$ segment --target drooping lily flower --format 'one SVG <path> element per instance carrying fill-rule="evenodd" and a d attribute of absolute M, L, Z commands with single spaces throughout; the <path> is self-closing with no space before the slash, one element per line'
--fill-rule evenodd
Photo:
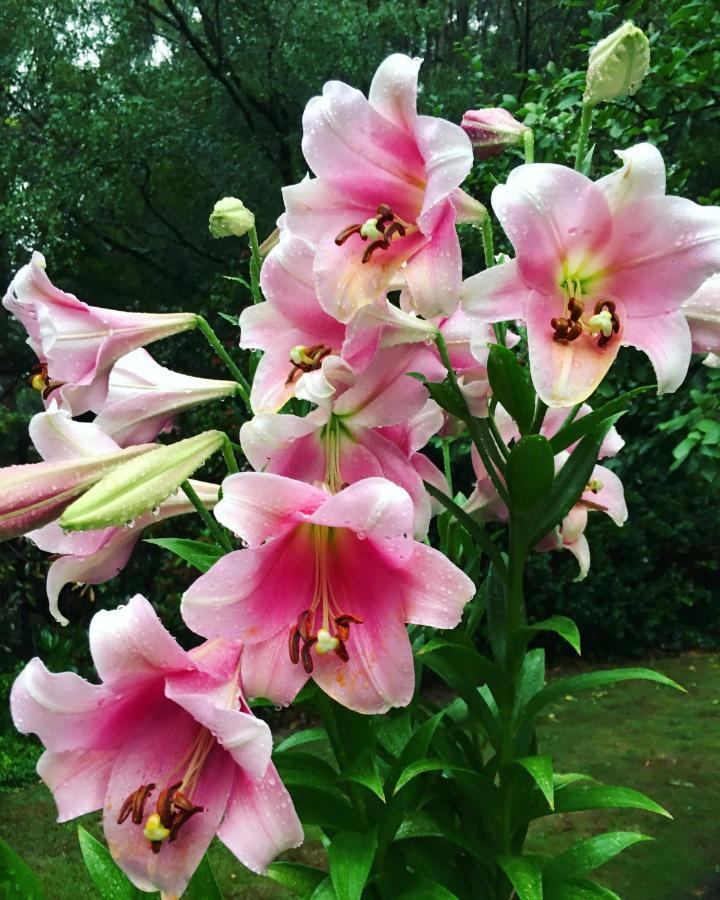
<path fill-rule="evenodd" d="M 580 570 L 577 580 L 585 579 L 590 565 L 590 548 L 584 535 L 589 511 L 603 511 L 619 526 L 623 526 L 628 514 L 622 483 L 617 475 L 605 466 L 596 465 L 584 492 L 560 525 L 538 543 L 535 549 L 542 552 L 566 548 L 577 558 Z M 466 511 L 487 521 L 508 521 L 508 510 L 498 494 L 474 446 L 471 452 L 473 468 L 477 477 L 477 484 L 464 507 Z M 495 421 L 503 440 L 508 443 L 521 437 L 516 425 L 502 406 L 498 405 L 495 411 Z M 569 410 L 552 409 L 547 412 L 540 432 L 549 439 L 559 431 Z M 599 458 L 615 456 L 624 445 L 624 441 L 613 426 L 606 436 L 599 450 Z M 577 443 L 555 456 L 556 474 L 567 461 Z M 584 403 L 577 415 L 579 419 L 593 410 Z"/>
<path fill-rule="evenodd" d="M 122 446 L 151 441 L 171 426 L 176 415 L 182 411 L 211 400 L 231 396 L 238 390 L 235 381 L 218 380 L 188 376 L 159 365 L 146 350 L 139 348 L 117 360 L 110 373 L 107 397 L 94 411 L 99 414 L 94 422 Z"/>
<path fill-rule="evenodd" d="M 205 636 L 223 635 L 244 641 L 243 678 L 249 696 L 265 696 L 277 703 L 288 704 L 310 676 L 335 700 L 360 713 L 379 713 L 410 702 L 414 685 L 413 655 L 404 623 L 410 622 L 450 629 L 459 622 L 464 605 L 475 593 L 472 581 L 436 550 L 412 539 L 413 515 L 412 501 L 403 489 L 383 478 L 367 478 L 331 496 L 313 486 L 277 475 L 261 473 L 241 473 L 224 480 L 223 498 L 214 511 L 217 519 L 245 539 L 249 547 L 224 556 L 184 594 L 181 610 L 188 627 Z"/>
<path fill-rule="evenodd" d="M 700 288 L 687 300 L 683 304 L 681 308 L 688 321 L 692 340 L 692 352 L 713 353 L 720 350 L 720 275 L 715 275 L 704 282 Z"/>
<path fill-rule="evenodd" d="M 22 322 L 29 335 L 28 342 L 38 356 L 41 371 L 33 380 L 33 384 L 42 390 L 46 401 L 53 398 L 64 404 L 77 416 L 100 404 L 106 397 L 109 371 L 118 359 L 136 348 L 197 326 L 197 316 L 191 313 L 154 314 L 128 312 L 89 306 L 74 296 L 55 287 L 46 274 L 44 256 L 35 251 L 30 262 L 15 275 L 2 304 Z"/>
<path fill-rule="evenodd" d="M 482 322 L 523 319 L 527 326 L 531 376 L 537 392 L 548 407 L 568 407 L 589 397 L 608 371 L 622 345 L 638 347 L 649 356 L 656 372 L 659 393 L 675 391 L 684 379 L 690 359 L 690 328 L 681 306 L 707 278 L 720 269 L 720 208 L 699 206 L 683 198 L 665 196 L 665 171 L 660 151 L 646 143 L 618 153 L 624 166 L 595 183 L 576 171 L 552 164 L 523 165 L 512 171 L 506 185 L 494 188 L 492 204 L 516 251 L 516 259 L 473 276 L 464 283 L 463 300 L 464 310 Z"/>
<path fill-rule="evenodd" d="M 326 486 L 334 494 L 344 486 L 372 476 L 383 476 L 404 488 L 412 498 L 416 515 L 414 533 L 420 540 L 428 531 L 431 507 L 422 480 L 408 458 L 393 441 L 384 436 L 378 429 L 407 422 L 421 412 L 428 400 L 427 390 L 421 383 L 405 374 L 415 368 L 413 361 L 418 354 L 412 347 L 384 349 L 378 352 L 370 368 L 356 376 L 348 364 L 336 357 L 322 367 L 324 371 L 307 375 L 300 396 L 318 404 L 318 408 L 304 417 L 279 414 L 262 414 L 243 424 L 240 433 L 240 441 L 246 457 L 255 469 Z M 315 386 L 314 375 L 320 376 L 320 395 L 312 391 Z"/>
<path fill-rule="evenodd" d="M 349 322 L 360 307 L 383 299 L 394 276 L 400 269 L 421 314 L 427 318 L 451 313 L 457 305 L 461 286 L 461 254 L 455 227 L 457 219 L 474 220 L 486 214 L 484 208 L 458 189 L 473 164 L 470 141 L 460 127 L 442 119 L 416 114 L 417 78 L 421 60 L 394 53 L 382 63 L 375 74 L 367 98 L 359 91 L 339 81 L 326 82 L 322 95 L 309 100 L 303 118 L 303 153 L 316 177 L 284 189 L 287 227 L 317 248 L 314 266 L 315 285 L 321 306 L 340 322 Z"/>
<path fill-rule="evenodd" d="M 124 569 L 145 529 L 174 516 L 194 512 L 194 507 L 182 493 L 168 498 L 153 510 L 139 517 L 128 527 L 113 527 L 78 533 L 66 533 L 57 522 L 52 522 L 37 530 L 26 534 L 42 551 L 60 556 L 51 563 L 47 576 L 46 587 L 51 615 L 62 625 L 67 625 L 69 620 L 60 613 L 58 602 L 61 590 L 68 583 L 95 585 L 107 582 Z M 217 502 L 219 494 L 219 485 L 190 480 L 190 484 L 206 507 L 211 510 Z"/>
<path fill-rule="evenodd" d="M 239 675 L 241 646 L 220 640 L 208 642 L 186 653 L 163 627 L 149 602 L 139 594 L 118 610 L 97 612 L 90 625 L 90 647 L 101 684 L 95 686 L 71 672 L 51 674 L 37 657 L 26 666 L 11 689 L 11 710 L 17 730 L 36 733 L 46 748 L 38 763 L 38 773 L 54 794 L 60 822 L 103 808 L 104 832 L 112 857 L 139 889 L 181 895 L 215 833 L 248 869 L 261 873 L 278 853 L 301 844 L 303 833 L 291 801 L 270 760 L 272 740 L 268 726 L 253 716 L 245 701 Z"/>
<path fill-rule="evenodd" d="M 155 445 L 145 444 L 122 449 L 94 423 L 74 422 L 67 411 L 58 409 L 52 401 L 49 411 L 35 415 L 30 422 L 29 431 L 32 442 L 44 461 L 39 463 L 21 464 L 0 469 L 0 540 L 12 538 L 41 527 L 59 517 L 70 503 L 123 463 L 153 450 Z"/>

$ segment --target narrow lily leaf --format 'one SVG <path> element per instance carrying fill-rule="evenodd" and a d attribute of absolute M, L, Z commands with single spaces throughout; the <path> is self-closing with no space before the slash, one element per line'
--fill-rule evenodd
<path fill-rule="evenodd" d="M 43 900 L 44 893 L 39 880 L 37 876 L 26 862 L 4 841 L 0 840 L 0 896 L 9 900 Z"/>
<path fill-rule="evenodd" d="M 616 893 L 594 882 L 584 879 L 578 879 L 549 888 L 545 893 L 545 900 L 623 900 Z"/>
<path fill-rule="evenodd" d="M 408 814 L 398 829 L 394 837 L 394 841 L 406 840 L 417 838 L 437 838 L 446 840 L 464 849 L 480 860 L 490 863 L 491 857 L 482 845 L 473 842 L 451 822 L 442 820 L 438 817 L 422 810 Z"/>
<path fill-rule="evenodd" d="M 553 765 L 551 757 L 547 756 L 532 756 L 517 759 L 513 762 L 526 770 L 533 779 L 542 793 L 551 809 L 555 808 L 553 773 Z"/>
<path fill-rule="evenodd" d="M 211 544 L 199 541 L 179 538 L 154 538 L 143 541 L 170 551 L 203 573 L 208 571 L 212 566 L 223 554 L 222 549 L 215 544 Z"/>
<path fill-rule="evenodd" d="M 503 665 L 506 657 L 507 625 L 505 591 L 505 586 L 495 564 L 491 563 L 485 583 L 485 600 L 487 612 L 488 628 L 488 634 L 493 653 L 499 664 Z"/>
<path fill-rule="evenodd" d="M 520 671 L 513 710 L 513 717 L 518 716 L 533 697 L 541 693 L 545 682 L 545 651 L 541 648 L 537 648 L 528 652 L 525 657 Z"/>
<path fill-rule="evenodd" d="M 555 811 L 559 813 L 608 808 L 617 809 L 623 808 L 642 809 L 672 819 L 672 815 L 664 808 L 641 792 L 625 787 L 582 783 L 584 784 L 571 784 L 558 791 L 555 796 Z"/>
<path fill-rule="evenodd" d="M 586 435 L 596 426 L 610 418 L 615 421 L 616 415 L 624 413 L 634 398 L 641 394 L 653 389 L 653 386 L 641 386 L 625 393 L 584 416 L 575 419 L 569 424 L 558 431 L 550 440 L 554 454 L 567 448 Z"/>
<path fill-rule="evenodd" d="M 302 730 L 291 735 L 279 743 L 274 749 L 274 753 L 284 752 L 304 745 L 310 743 L 327 740 L 327 733 L 325 729 L 320 727 L 316 727 Z"/>
<path fill-rule="evenodd" d="M 385 802 L 385 795 L 383 781 L 378 769 L 377 757 L 370 748 L 365 748 L 356 759 L 344 773 L 345 777 L 371 790 L 381 801 Z"/>
<path fill-rule="evenodd" d="M 208 457 L 221 448 L 226 438 L 222 432 L 212 430 L 172 444 L 160 447 L 117 467 L 67 508 L 60 519 L 61 527 L 70 530 L 86 530 L 122 525 L 160 504 L 202 465 Z"/>
<path fill-rule="evenodd" d="M 561 636 L 579 655 L 581 652 L 581 640 L 579 631 L 574 621 L 568 617 L 564 616 L 554 616 L 550 618 L 534 624 L 525 626 L 521 631 L 522 638 L 526 640 L 532 637 L 536 633 L 544 631 L 551 631 Z"/>
<path fill-rule="evenodd" d="M 396 794 L 408 783 L 419 775 L 429 772 L 433 772 L 446 770 L 451 771 L 461 771 L 471 775 L 475 774 L 474 770 L 461 766 L 450 764 L 440 759 L 426 758 L 414 762 L 407 766 L 402 772 L 396 782 L 393 793 Z"/>
<path fill-rule="evenodd" d="M 88 874 L 97 888 L 102 900 L 135 900 L 140 894 L 114 861 L 108 849 L 101 844 L 81 826 L 78 826 L 78 835 L 80 847 Z"/>
<path fill-rule="evenodd" d="M 517 424 L 522 435 L 526 434 L 530 429 L 534 417 L 535 396 L 529 380 L 527 371 L 520 363 L 511 349 L 498 345 L 491 345 L 487 365 L 488 378 L 492 389 L 492 393 Z"/>
<path fill-rule="evenodd" d="M 458 900 L 457 895 L 451 892 L 437 882 L 415 877 L 414 879 L 408 879 L 409 885 L 408 889 L 398 896 L 397 900 Z"/>
<path fill-rule="evenodd" d="M 462 397 L 454 387 L 448 382 L 436 383 L 425 380 L 423 382 L 429 393 L 431 398 L 443 409 L 452 415 L 461 419 L 465 419 L 467 415 L 467 409 Z"/>
<path fill-rule="evenodd" d="M 624 668 L 620 669 L 603 670 L 559 679 L 552 682 L 529 701 L 522 712 L 522 721 L 526 721 L 536 715 L 544 706 L 565 695 L 606 685 L 631 680 L 647 680 L 668 686 L 680 691 L 685 692 L 684 688 L 666 676 L 653 670 L 644 668 Z"/>
<path fill-rule="evenodd" d="M 510 881 L 519 900 L 543 900 L 542 872 L 536 863 L 527 857 L 511 856 L 500 856 L 497 860 L 498 864 L 502 869 Z"/>
<path fill-rule="evenodd" d="M 514 515 L 521 517 L 527 516 L 546 500 L 552 489 L 554 477 L 554 457 L 549 441 L 541 435 L 525 435 L 512 447 L 507 465 L 507 481 Z"/>
<path fill-rule="evenodd" d="M 345 831 L 334 835 L 328 851 L 331 878 L 337 900 L 360 900 L 364 888 L 371 871 L 377 848 L 377 834 L 373 831 L 365 833 Z"/>
<path fill-rule="evenodd" d="M 337 900 L 331 879 L 328 875 L 317 887 L 310 897 L 310 900 Z"/>
<path fill-rule="evenodd" d="M 320 869 L 301 864 L 288 862 L 274 862 L 269 867 L 267 873 L 269 877 L 288 888 L 299 898 L 309 898 L 320 884 L 327 879 L 327 873 Z"/>
<path fill-rule="evenodd" d="M 328 791 L 316 786 L 292 785 L 292 797 L 296 812 L 304 825 L 314 825 L 323 828 L 330 828 L 343 829 L 353 824 L 357 819 L 353 808 L 347 799 L 334 790 Z M 288 782 L 281 772 L 282 781 Z"/>
<path fill-rule="evenodd" d="M 543 882 L 544 886 L 557 885 L 562 882 L 583 877 L 606 863 L 625 849 L 639 842 L 650 841 L 651 837 L 635 832 L 608 832 L 580 841 L 550 862 L 543 871 Z"/>
<path fill-rule="evenodd" d="M 207 855 L 205 855 L 195 871 L 183 895 L 184 900 L 222 900 L 223 896 L 218 885 L 213 872 Z"/>

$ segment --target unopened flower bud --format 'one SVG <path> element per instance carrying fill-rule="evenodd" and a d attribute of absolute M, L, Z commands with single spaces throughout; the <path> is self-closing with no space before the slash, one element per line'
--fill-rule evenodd
<path fill-rule="evenodd" d="M 208 457 L 221 448 L 226 438 L 222 432 L 211 430 L 173 444 L 160 447 L 116 468 L 66 509 L 59 523 L 66 530 L 77 531 L 123 525 L 134 521 L 136 517 L 156 507 L 170 496 Z"/>
<path fill-rule="evenodd" d="M 461 126 L 470 139 L 475 157 L 482 160 L 499 155 L 508 147 L 516 145 L 522 142 L 524 133 L 529 132 L 529 128 L 521 123 L 510 113 L 506 110 L 501 108 L 488 108 L 479 110 L 473 110 L 466 112 L 462 119 Z"/>
<path fill-rule="evenodd" d="M 231 197 L 226 197 L 217 202 L 209 219 L 209 229 L 211 234 L 215 239 L 230 236 L 235 236 L 239 237 L 244 235 L 255 225 L 255 218 L 253 213 L 245 207 L 241 200 Z"/>
<path fill-rule="evenodd" d="M 644 32 L 628 20 L 607 37 L 600 41 L 590 52 L 585 91 L 583 99 L 585 104 L 594 105 L 602 101 L 609 101 L 635 93 L 648 73 L 650 64 L 650 51 L 648 39 Z"/>

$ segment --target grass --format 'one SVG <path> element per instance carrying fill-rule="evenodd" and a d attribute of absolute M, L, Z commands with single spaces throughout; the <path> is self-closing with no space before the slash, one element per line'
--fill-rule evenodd
<path fill-rule="evenodd" d="M 531 852 L 556 853 L 577 839 L 608 830 L 643 831 L 656 839 L 631 848 L 600 871 L 599 879 L 627 900 L 689 900 L 694 897 L 720 898 L 720 817 L 718 813 L 717 771 L 720 749 L 720 655 L 686 655 L 678 658 L 657 660 L 653 666 L 687 687 L 687 696 L 649 683 L 628 683 L 561 700 L 540 723 L 540 750 L 553 756 L 558 772 L 581 771 L 607 784 L 630 786 L 646 793 L 673 813 L 674 821 L 635 811 L 579 813 L 538 820 L 531 828 L 528 847 Z M 76 838 L 76 822 L 55 825 L 53 800 L 42 785 L 32 786 L 0 792 L 0 836 L 22 855 L 39 875 L 49 900 L 69 900 L 97 896 L 82 863 Z M 210 852 L 212 866 L 227 900 L 284 900 L 291 895 L 277 884 L 249 873 L 216 841 Z M 315 844 L 288 856 L 322 866 L 322 853 Z M 82 818 L 83 826 L 100 838 L 99 814 Z"/>

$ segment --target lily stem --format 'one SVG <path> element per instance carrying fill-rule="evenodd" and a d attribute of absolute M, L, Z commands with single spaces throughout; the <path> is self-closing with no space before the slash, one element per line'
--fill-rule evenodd
<path fill-rule="evenodd" d="M 182 490 L 193 505 L 200 516 L 216 542 L 226 553 L 232 552 L 233 548 L 229 538 L 207 509 L 187 479 L 181 483 Z"/>
<path fill-rule="evenodd" d="M 250 386 L 242 373 L 225 349 L 214 331 L 207 321 L 203 317 L 197 316 L 197 326 L 222 361 L 226 366 L 238 384 L 238 390 L 248 410 L 251 411 L 250 400 Z"/>
<path fill-rule="evenodd" d="M 232 443 L 227 437 L 223 444 L 222 449 L 223 456 L 227 467 L 230 474 L 235 474 L 239 472 L 238 464 L 236 459 Z"/>
<path fill-rule="evenodd" d="M 486 267 L 489 268 L 495 265 L 494 246 L 492 224 L 489 211 L 483 219 L 481 225 L 481 229 L 483 246 L 485 263 Z"/>
<path fill-rule="evenodd" d="M 532 129 L 529 129 L 523 132 L 523 141 L 525 161 L 526 164 L 530 164 L 534 163 L 534 133 Z"/>
<path fill-rule="evenodd" d="M 590 129 L 595 106 L 583 103 L 580 126 L 578 136 L 575 161 L 574 168 L 579 171 L 583 171 L 588 146 Z"/>
<path fill-rule="evenodd" d="M 256 304 L 263 301 L 260 285 L 260 272 L 262 261 L 258 241 L 256 228 L 254 225 L 249 231 L 249 239 L 251 254 L 250 267 L 251 290 L 253 298 L 253 302 Z"/>

